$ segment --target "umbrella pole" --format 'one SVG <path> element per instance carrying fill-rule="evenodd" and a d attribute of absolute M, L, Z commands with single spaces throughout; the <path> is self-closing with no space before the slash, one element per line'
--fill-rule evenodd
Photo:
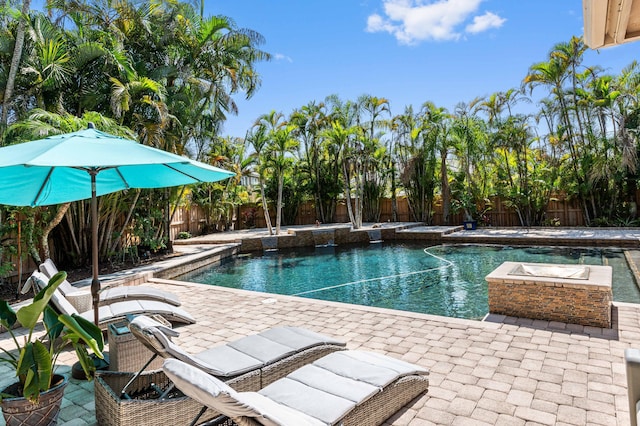
<path fill-rule="evenodd" d="M 97 207 L 96 180 L 97 170 L 90 170 L 89 173 L 91 177 L 91 189 L 92 193 L 91 204 L 91 216 L 92 238 L 92 276 L 91 289 L 94 314 L 94 322 L 96 326 L 98 326 L 99 320 L 99 295 L 100 287 L 98 266 L 98 216 Z"/>

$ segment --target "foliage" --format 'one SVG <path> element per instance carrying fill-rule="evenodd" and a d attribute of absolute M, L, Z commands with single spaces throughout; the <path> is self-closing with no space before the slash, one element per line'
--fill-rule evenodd
<path fill-rule="evenodd" d="M 69 344 L 74 348 L 85 374 L 89 379 L 95 368 L 86 348 L 89 347 L 97 357 L 103 358 L 102 351 L 104 347 L 101 329 L 93 323 L 77 315 L 57 314 L 48 304 L 55 290 L 66 278 L 66 272 L 59 272 L 51 278 L 45 288 L 39 291 L 30 304 L 20 307 L 17 312 L 4 300 L 0 300 L 0 324 L 7 329 L 13 340 L 18 351 L 17 356 L 14 352 L 3 348 L 4 355 L 0 358 L 0 362 L 5 362 L 13 368 L 20 383 L 21 394 L 16 396 L 23 396 L 32 402 L 37 403 L 40 393 L 50 389 L 55 363 L 60 352 Z M 40 338 L 35 337 L 36 327 L 41 316 L 43 316 L 44 336 Z M 16 335 L 13 329 L 17 322 L 29 332 L 25 337 Z"/>
<path fill-rule="evenodd" d="M 257 211 L 256 208 L 250 207 L 251 208 L 247 208 L 242 212 L 241 216 L 241 220 L 244 228 L 255 228 L 256 218 Z"/>
<path fill-rule="evenodd" d="M 155 224 L 162 219 L 162 211 L 158 209 L 151 209 L 146 216 L 138 212 L 134 214 L 133 225 L 133 234 L 138 240 L 138 245 L 148 247 L 153 253 L 166 248 L 166 243 L 164 238 L 156 235 L 156 229 Z"/>
<path fill-rule="evenodd" d="M 177 204 L 190 201 L 206 210 L 206 230 L 226 229 L 238 205 L 260 201 L 271 234 L 268 200 L 274 203 L 276 233 L 282 221 L 288 224 L 299 200 L 313 199 L 318 220 L 325 223 L 334 219 L 337 203 L 346 201 L 350 221 L 356 229 L 365 220 L 376 220 L 380 214 L 378 201 L 381 194 L 407 195 L 414 220 L 431 222 L 435 195 L 441 195 L 445 224 L 452 209 L 478 217 L 488 196 L 501 195 L 527 226 L 547 222 L 542 211 L 555 191 L 579 200 L 586 224 L 612 224 L 633 221 L 636 215 L 625 214 L 625 206 L 635 200 L 638 177 L 638 136 L 640 132 L 640 66 L 635 61 L 617 75 L 607 75 L 600 67 L 584 65 L 585 44 L 577 36 L 553 46 L 547 57 L 538 59 L 523 75 L 522 86 L 458 104 L 451 112 L 428 101 L 416 112 L 411 105 L 395 116 L 387 99 L 366 94 L 354 100 L 342 100 L 336 95 L 311 101 L 288 114 L 272 111 L 258 116 L 244 139 L 221 137 L 226 115 L 238 113 L 234 96 L 242 93 L 251 98 L 262 82 L 255 65 L 271 56 L 262 50 L 263 36 L 249 29 L 239 28 L 229 16 L 202 17 L 192 3 L 179 1 L 148 4 L 128 1 L 114 2 L 48 2 L 47 13 L 31 11 L 28 19 L 19 22 L 3 8 L 0 80 L 9 84 L 10 69 L 18 69 L 13 93 L 7 93 L 2 106 L 10 127 L 0 134 L 0 145 L 73 130 L 89 119 L 99 122 L 102 129 L 119 128 L 143 143 L 236 171 L 238 178 L 221 185 L 200 185 L 184 191 L 145 190 L 139 202 L 134 191 L 100 197 L 101 257 L 115 251 L 128 223 L 115 220 L 122 217 L 137 219 L 138 233 L 156 248 L 167 242 L 168 221 Z M 86 263 L 88 243 L 86 202 L 74 203 L 52 234 L 61 253 L 77 263 Z M 46 230 L 61 209 L 52 208 L 35 210 L 24 243 L 32 257 L 45 250 Z M 533 91 L 541 92 L 542 100 L 526 114 L 516 112 L 517 104 L 530 101 Z M 241 181 L 246 176 L 258 177 L 260 194 L 256 201 Z M 19 38 L 19 24 L 26 25 L 21 57 L 13 57 L 11 47 Z M 148 212 L 159 215 L 146 225 L 139 220 Z M 11 248 L 5 244 L 5 256 L 0 255 L 0 266 Z M 274 194 L 265 194 L 266 187 L 276 188 Z"/>
<path fill-rule="evenodd" d="M 192 236 L 190 232 L 186 231 L 182 231 L 177 234 L 177 239 L 188 239 L 192 238 Z"/>

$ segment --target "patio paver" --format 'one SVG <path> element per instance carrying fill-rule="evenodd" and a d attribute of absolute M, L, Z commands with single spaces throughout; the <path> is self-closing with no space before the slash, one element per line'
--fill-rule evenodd
<path fill-rule="evenodd" d="M 278 325 L 302 326 L 346 341 L 349 349 L 363 349 L 384 353 L 431 369 L 429 393 L 414 400 L 388 421 L 387 425 L 503 425 L 560 424 L 629 425 L 623 352 L 626 347 L 640 346 L 640 305 L 614 302 L 614 324 L 612 329 L 606 329 L 493 315 L 482 322 L 253 292 L 171 281 L 154 279 L 146 284 L 179 294 L 185 308 L 198 320 L 196 324 L 178 327 L 181 334 L 177 342 L 189 351 L 194 352 Z M 96 425 L 93 401 L 93 384 L 72 380 L 66 391 L 59 425 Z M 13 381 L 4 365 L 0 365 L 0 387 Z M 58 362 L 70 366 L 75 360 L 74 353 L 64 353 Z M 8 333 L 0 334 L 0 347 L 12 349 Z M 623 238 L 638 238 L 633 232 L 625 231 Z M 635 252 L 635 258 L 640 261 L 640 252 Z"/>
<path fill-rule="evenodd" d="M 612 333 L 604 333 L 602 329 L 574 327 L 571 331 L 542 323 L 506 317 L 491 318 L 487 323 L 267 294 L 162 280 L 152 280 L 149 285 L 178 293 L 186 307 L 198 320 L 196 324 L 179 327 L 178 343 L 193 352 L 278 325 L 301 326 L 345 340 L 350 349 L 360 348 L 388 354 L 431 369 L 429 392 L 411 403 L 388 422 L 393 425 L 462 424 L 583 424 L 628 425 L 623 357 L 624 349 L 638 343 L 635 337 L 640 324 L 640 306 L 621 303 L 615 304 L 616 322 Z M 92 385 L 72 379 L 66 391 L 59 425 L 95 425 L 94 409 L 91 399 Z M 73 353 L 65 353 L 60 361 L 66 365 L 75 362 Z M 0 335 L 0 346 L 10 347 L 7 333 Z M 0 383 L 12 381 L 4 373 Z M 575 362 L 570 360 L 576 353 L 582 356 Z"/>

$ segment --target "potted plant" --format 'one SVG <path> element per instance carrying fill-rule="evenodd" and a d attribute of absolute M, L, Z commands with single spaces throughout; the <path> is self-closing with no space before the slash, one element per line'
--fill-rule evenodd
<path fill-rule="evenodd" d="M 36 295 L 31 303 L 20 308 L 16 311 L 4 300 L 0 300 L 0 323 L 10 334 L 18 351 L 2 349 L 0 361 L 9 364 L 15 371 L 17 381 L 0 392 L 0 404 L 7 425 L 27 425 L 32 426 L 54 424 L 58 414 L 63 393 L 68 381 L 66 377 L 55 373 L 54 368 L 57 359 L 62 350 L 70 345 L 74 348 L 85 374 L 90 378 L 95 369 L 93 361 L 88 352 L 89 347 L 98 358 L 103 358 L 102 352 L 104 345 L 101 330 L 93 323 L 77 315 L 57 314 L 48 304 L 56 289 L 66 278 L 66 272 L 59 272 L 51 278 L 46 286 Z M 14 327 L 18 322 L 27 332 L 24 336 L 15 334 Z M 36 332 L 36 326 L 41 316 L 45 332 L 43 336 Z"/>

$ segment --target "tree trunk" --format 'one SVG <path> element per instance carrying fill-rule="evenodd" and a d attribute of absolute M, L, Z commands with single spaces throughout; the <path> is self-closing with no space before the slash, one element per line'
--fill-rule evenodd
<path fill-rule="evenodd" d="M 130 205 L 129 211 L 121 228 L 118 235 L 122 236 L 124 232 L 130 221 L 138 201 L 141 191 L 141 190 L 137 188 L 135 197 L 133 201 Z M 119 239 L 115 239 L 108 251 L 113 252 L 116 248 L 119 241 Z"/>
<path fill-rule="evenodd" d="M 283 183 L 284 177 L 282 173 L 278 178 L 278 189 L 277 200 L 276 223 L 276 235 L 280 235 L 281 222 L 282 210 L 282 201 Z"/>
<path fill-rule="evenodd" d="M 392 222 L 398 222 L 398 211 L 396 191 L 395 168 L 395 161 L 391 161 L 391 193 L 392 215 Z"/>
<path fill-rule="evenodd" d="M 345 196 L 348 214 L 351 223 L 353 228 L 357 230 L 357 224 L 354 215 L 351 202 L 351 195 L 349 181 L 350 183 L 350 177 L 348 173 L 348 170 L 346 162 L 343 166 L 344 170 L 345 188 Z"/>
<path fill-rule="evenodd" d="M 19 66 L 21 61 L 21 57 L 24 44 L 26 21 L 28 17 L 30 9 L 30 0 L 23 0 L 21 15 L 17 28 L 15 44 L 5 90 L 3 100 L 2 114 L 0 124 L 0 146 L 4 146 L 4 132 L 8 124 L 8 112 L 11 99 L 13 95 L 13 91 L 15 86 L 15 82 Z"/>
<path fill-rule="evenodd" d="M 264 188 L 264 184 L 262 176 L 260 175 L 259 179 L 262 204 L 265 221 L 269 232 L 269 235 L 273 235 L 273 231 L 269 212 L 265 196 Z"/>
<path fill-rule="evenodd" d="M 443 217 L 443 225 L 449 225 L 451 201 L 450 198 L 450 193 L 448 181 L 448 174 L 446 161 L 447 153 L 446 149 L 441 152 L 441 191 L 442 195 Z"/>
<path fill-rule="evenodd" d="M 48 239 L 49 235 L 54 228 L 61 222 L 70 206 L 70 203 L 63 203 L 59 208 L 55 216 L 51 222 L 44 227 L 41 238 L 41 244 L 44 258 L 46 259 L 50 258 L 50 248 L 48 243 Z"/>

